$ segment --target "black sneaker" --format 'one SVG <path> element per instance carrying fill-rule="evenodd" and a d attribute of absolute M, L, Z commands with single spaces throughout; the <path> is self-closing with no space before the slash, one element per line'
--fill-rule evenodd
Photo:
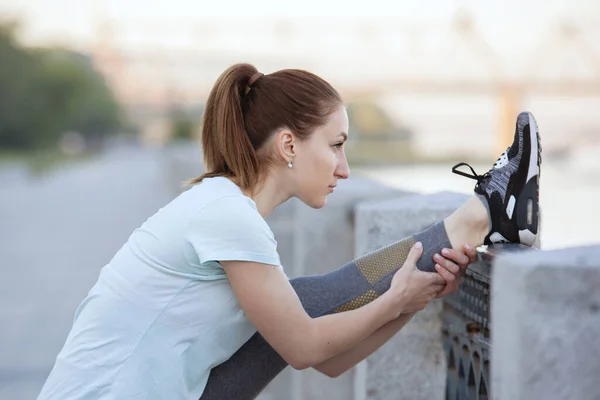
<path fill-rule="evenodd" d="M 460 163 L 453 167 L 452 172 L 477 180 L 474 191 L 487 200 L 491 217 L 491 229 L 485 240 L 485 245 L 496 243 L 519 243 L 529 246 L 533 246 L 537 238 L 539 225 L 539 183 L 541 159 L 541 147 L 540 138 L 536 122 L 532 114 L 528 112 L 522 112 L 517 117 L 515 134 L 513 143 L 499 158 L 488 172 L 483 175 L 476 174 L 472 167 L 465 163 Z M 456 170 L 463 165 L 469 166 L 473 175 Z"/>

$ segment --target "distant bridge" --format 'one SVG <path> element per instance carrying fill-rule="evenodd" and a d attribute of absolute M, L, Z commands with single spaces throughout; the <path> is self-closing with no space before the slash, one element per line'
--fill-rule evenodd
<path fill-rule="evenodd" d="M 509 77 L 502 67 L 502 60 L 482 38 L 468 14 L 459 14 L 451 28 L 451 32 L 463 50 L 466 50 L 484 72 L 482 77 L 455 77 L 443 78 L 438 74 L 430 74 L 415 67 L 423 60 L 411 60 L 413 64 L 405 69 L 418 72 L 408 73 L 400 71 L 393 76 L 383 76 L 375 78 L 336 82 L 335 78 L 331 79 L 346 101 L 376 101 L 386 95 L 400 93 L 420 93 L 466 95 L 492 95 L 498 98 L 499 115 L 498 146 L 505 147 L 511 141 L 515 117 L 525 96 L 535 95 L 539 96 L 600 97 L 600 53 L 579 26 L 567 23 L 556 25 L 538 48 L 538 52 L 520 64 L 528 66 L 519 71 L 518 77 Z M 92 54 L 98 69 L 102 71 L 138 124 L 147 125 L 153 116 L 159 117 L 174 105 L 200 103 L 206 98 L 214 81 L 225 65 L 229 65 L 244 59 L 244 55 L 224 51 L 168 50 L 158 48 L 125 50 L 119 48 L 114 26 L 105 25 Z M 274 70 L 284 63 L 290 63 L 290 56 L 248 54 L 248 59 L 259 59 L 263 70 Z M 585 76 L 574 74 L 573 69 L 552 73 L 559 64 L 570 66 L 576 61 L 587 70 Z M 312 70 L 318 71 L 322 69 L 317 60 L 298 58 L 298 65 L 313 64 Z M 574 52 L 577 56 L 577 60 L 570 55 Z"/>

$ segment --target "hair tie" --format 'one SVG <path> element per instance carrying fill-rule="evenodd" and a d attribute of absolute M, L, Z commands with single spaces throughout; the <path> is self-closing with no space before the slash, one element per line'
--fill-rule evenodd
<path fill-rule="evenodd" d="M 246 94 L 248 94 L 253 85 L 255 84 L 257 80 L 261 78 L 264 74 L 260 72 L 257 72 L 249 79 L 245 93 Z"/>

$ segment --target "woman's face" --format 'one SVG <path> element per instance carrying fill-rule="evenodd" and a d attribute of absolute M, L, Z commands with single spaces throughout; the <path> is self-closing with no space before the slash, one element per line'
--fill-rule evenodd
<path fill-rule="evenodd" d="M 332 193 L 339 179 L 347 179 L 349 175 L 349 169 L 344 150 L 344 143 L 348 137 L 349 127 L 348 115 L 344 106 L 340 105 L 329 117 L 326 123 L 315 130 L 307 140 L 296 142 L 295 156 L 293 162 L 293 173 L 296 191 L 294 195 L 306 204 L 314 208 L 321 208 L 326 204 L 328 195 Z"/>

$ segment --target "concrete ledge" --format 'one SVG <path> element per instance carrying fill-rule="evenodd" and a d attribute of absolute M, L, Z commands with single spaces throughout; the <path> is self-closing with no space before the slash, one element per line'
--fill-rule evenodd
<path fill-rule="evenodd" d="M 492 339 L 493 345 L 491 369 L 492 375 L 492 393 L 494 399 L 528 400 L 532 399 L 557 400 L 567 399 L 590 400 L 600 398 L 600 245 L 554 251 L 534 251 L 522 254 L 499 257 L 494 264 L 492 279 Z"/>

